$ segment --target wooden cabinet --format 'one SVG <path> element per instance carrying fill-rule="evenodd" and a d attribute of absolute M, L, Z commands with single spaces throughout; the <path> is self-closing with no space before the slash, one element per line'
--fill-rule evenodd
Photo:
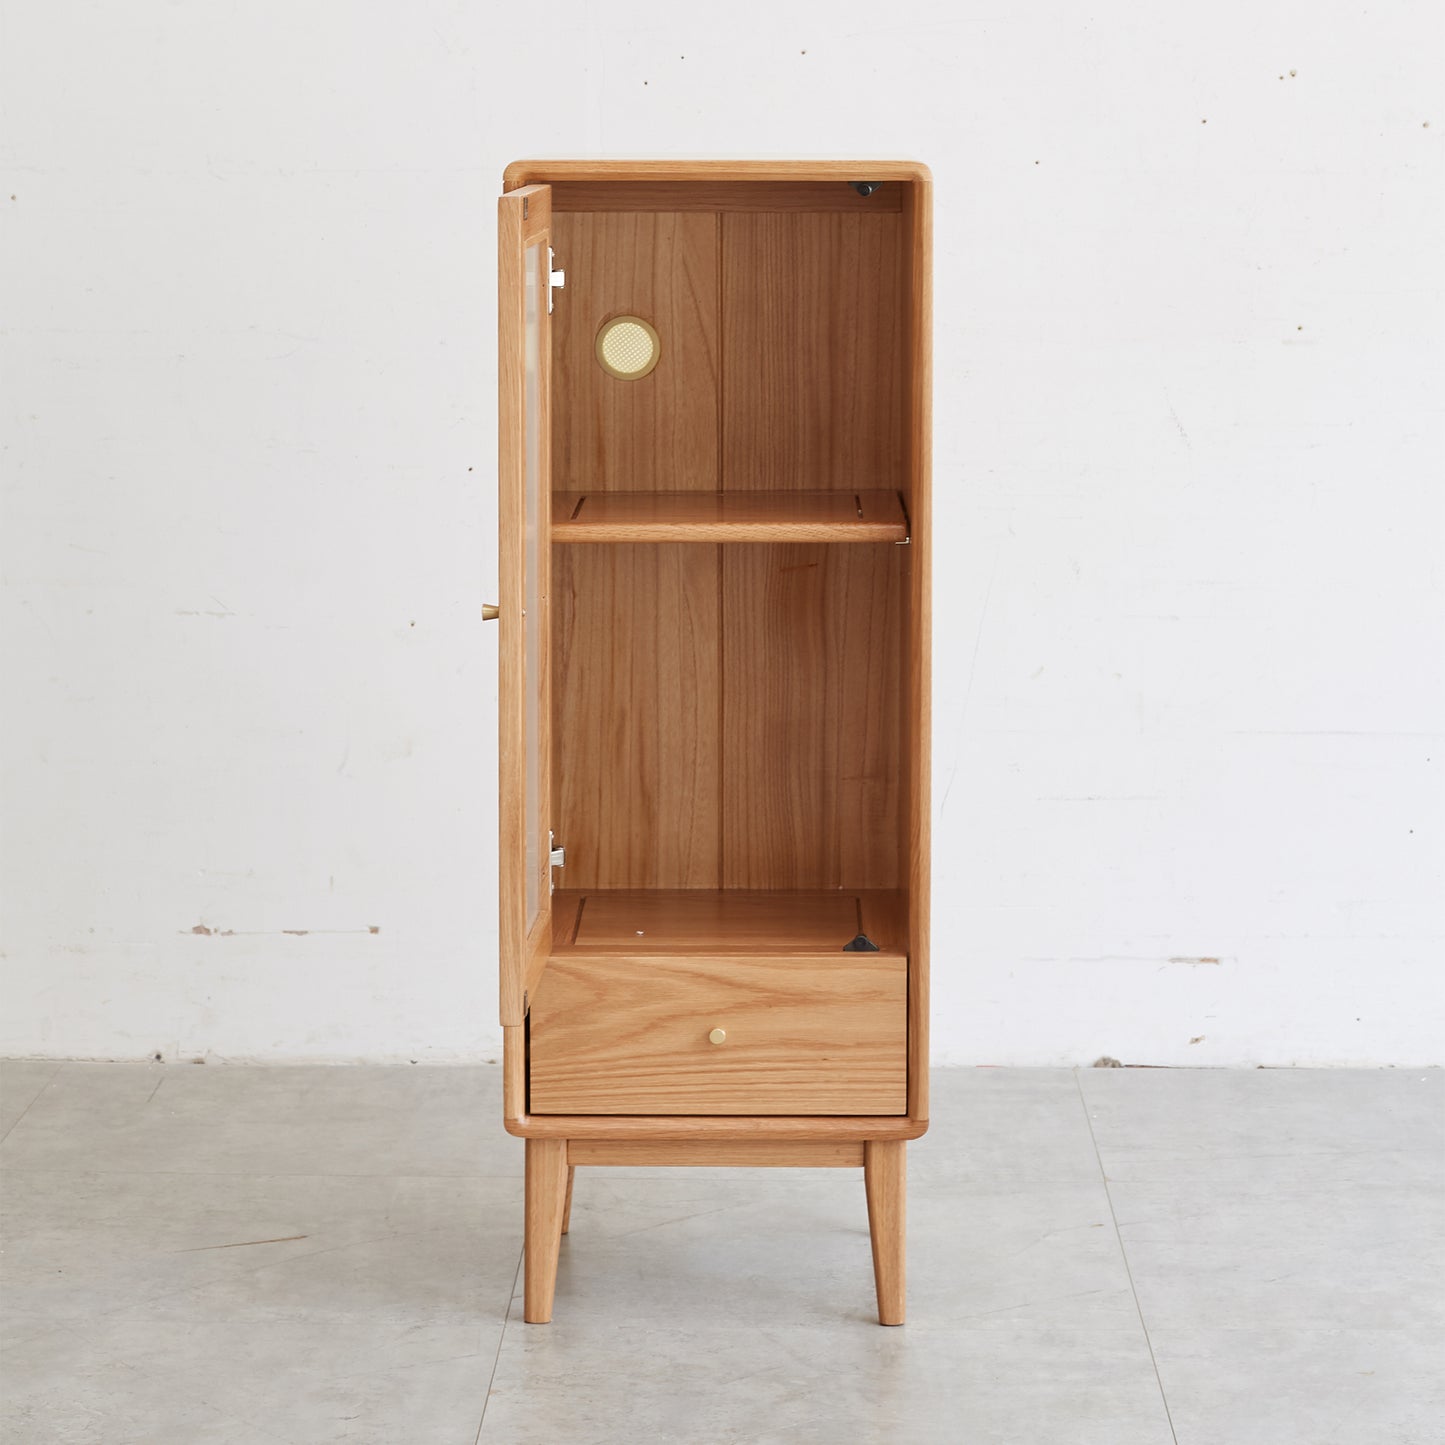
<path fill-rule="evenodd" d="M 577 1164 L 764 1165 L 863 1168 L 881 1323 L 902 1322 L 905 1142 L 927 1129 L 930 269 L 931 182 L 926 168 L 908 162 L 549 162 L 509 166 L 499 204 L 501 792 L 501 978 L 506 1128 L 527 1140 L 526 1319 L 547 1321 Z"/>

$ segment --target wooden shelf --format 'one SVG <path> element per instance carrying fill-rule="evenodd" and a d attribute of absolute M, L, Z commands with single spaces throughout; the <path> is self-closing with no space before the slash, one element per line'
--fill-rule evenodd
<path fill-rule="evenodd" d="M 860 543 L 867 542 L 901 543 L 909 540 L 908 522 L 899 492 L 886 490 L 777 490 L 721 492 L 565 492 L 553 495 L 552 541 L 563 543 L 693 542 L 698 543 L 786 542 Z"/>
<path fill-rule="evenodd" d="M 553 957 L 568 953 L 649 954 L 838 954 L 841 961 L 853 956 L 842 949 L 861 931 L 886 954 L 906 953 L 906 900 L 901 892 L 882 890 L 648 890 L 558 889 L 553 895 Z"/>

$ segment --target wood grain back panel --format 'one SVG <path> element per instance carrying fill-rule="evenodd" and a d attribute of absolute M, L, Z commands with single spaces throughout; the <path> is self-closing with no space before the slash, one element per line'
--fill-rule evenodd
<path fill-rule="evenodd" d="M 722 548 L 724 693 L 723 714 L 722 886 L 726 888 L 896 888 L 904 882 L 900 820 L 906 782 L 900 768 L 902 608 L 905 548 L 778 544 Z"/>
<path fill-rule="evenodd" d="M 564 491 L 713 490 L 719 488 L 719 411 L 718 216 L 704 213 L 573 213 L 554 215 L 554 250 L 568 280 L 553 315 L 554 413 L 552 458 L 555 488 Z M 595 359 L 596 334 L 604 322 L 618 315 L 637 315 L 655 327 L 662 347 L 656 369 L 640 380 L 621 380 L 606 373 Z"/>
<path fill-rule="evenodd" d="M 902 216 L 897 213 L 731 213 L 722 215 L 723 435 L 722 487 L 727 490 L 779 488 L 867 489 L 901 487 L 907 465 L 904 441 Z"/>
<path fill-rule="evenodd" d="M 555 832 L 568 860 L 560 880 L 570 888 L 687 888 L 716 886 L 719 864 L 720 678 L 718 548 L 632 544 L 553 549 Z"/>

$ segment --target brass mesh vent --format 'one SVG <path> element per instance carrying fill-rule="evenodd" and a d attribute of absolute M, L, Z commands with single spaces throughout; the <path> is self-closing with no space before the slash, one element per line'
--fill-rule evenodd
<path fill-rule="evenodd" d="M 624 380 L 636 380 L 648 375 L 656 366 L 660 356 L 660 342 L 657 332 L 649 323 L 635 316 L 618 316 L 604 323 L 597 334 L 595 350 L 600 365 L 612 376 Z"/>

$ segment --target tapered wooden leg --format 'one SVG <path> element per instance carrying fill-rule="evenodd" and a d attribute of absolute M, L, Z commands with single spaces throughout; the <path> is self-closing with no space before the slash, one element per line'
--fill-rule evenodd
<path fill-rule="evenodd" d="M 568 1171 L 565 1140 L 528 1138 L 525 1147 L 525 1251 L 524 1320 L 529 1323 L 547 1323 L 551 1317 L 566 1199 Z"/>
<path fill-rule="evenodd" d="M 900 1325 L 905 1319 L 905 1289 L 906 1142 L 902 1141 L 866 1141 L 864 1151 L 865 1185 L 868 1208 L 879 1318 L 880 1325 Z"/>
<path fill-rule="evenodd" d="M 567 1172 L 566 1192 L 563 1211 L 561 1231 L 563 1235 L 569 1233 L 575 1175 L 575 1166 L 569 1165 Z"/>

